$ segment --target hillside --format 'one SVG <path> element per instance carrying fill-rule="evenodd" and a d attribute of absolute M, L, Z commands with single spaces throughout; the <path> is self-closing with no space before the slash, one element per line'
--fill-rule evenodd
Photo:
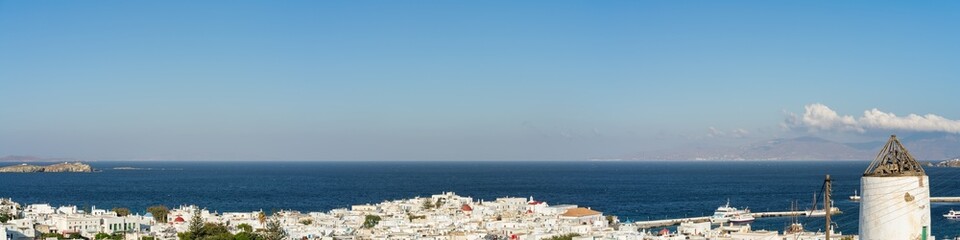
<path fill-rule="evenodd" d="M 91 172 L 94 170 L 90 165 L 78 162 L 71 163 L 65 162 L 44 166 L 31 165 L 25 163 L 18 165 L 8 166 L 4 167 L 0 167 L 0 173 L 22 173 L 45 172 Z"/>

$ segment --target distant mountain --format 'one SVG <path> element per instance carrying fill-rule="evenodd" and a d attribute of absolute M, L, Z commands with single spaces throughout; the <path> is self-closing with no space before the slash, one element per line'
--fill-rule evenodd
<path fill-rule="evenodd" d="M 25 156 L 12 155 L 0 157 L 0 162 L 50 162 L 71 161 L 75 161 L 75 159 L 69 158 L 44 158 L 33 156 Z"/>
<path fill-rule="evenodd" d="M 775 139 L 759 142 L 738 147 L 721 147 L 700 145 L 677 149 L 642 153 L 628 158 L 638 160 L 872 160 L 886 141 L 855 143 L 843 143 L 810 136 L 806 137 Z M 920 160 L 943 159 L 954 156 L 960 155 L 960 139 L 955 135 L 926 135 L 901 138 L 901 140 L 910 151 L 913 156 Z"/>
<path fill-rule="evenodd" d="M 960 135 L 948 134 L 941 134 L 939 135 L 925 135 L 916 137 L 908 136 L 903 137 L 901 140 L 914 157 L 921 160 L 940 160 L 952 158 L 960 156 Z"/>
<path fill-rule="evenodd" d="M 801 137 L 789 139 L 775 139 L 753 144 L 740 148 L 739 154 L 744 159 L 794 160 L 845 160 L 872 159 L 871 155 L 875 155 L 877 151 L 873 151 L 862 146 L 845 144 L 815 137 Z M 877 150 L 883 145 L 881 144 L 875 147 Z"/>

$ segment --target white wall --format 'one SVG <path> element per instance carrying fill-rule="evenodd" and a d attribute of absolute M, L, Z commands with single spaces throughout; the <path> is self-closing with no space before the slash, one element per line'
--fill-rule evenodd
<path fill-rule="evenodd" d="M 927 176 L 905 176 L 901 177 L 862 177 L 861 186 L 860 223 L 859 221 L 860 239 L 865 240 L 891 240 L 920 239 L 922 227 L 927 225 L 927 234 L 929 240 L 930 228 L 929 181 Z M 908 201 L 907 193 L 913 199 Z"/>

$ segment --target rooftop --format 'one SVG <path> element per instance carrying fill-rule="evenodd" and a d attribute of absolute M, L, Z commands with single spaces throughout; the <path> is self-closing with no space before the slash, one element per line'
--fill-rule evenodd
<path fill-rule="evenodd" d="M 876 157 L 870 164 L 862 176 L 875 177 L 888 177 L 911 176 L 924 176 L 925 173 L 920 164 L 907 150 L 896 137 L 896 135 L 891 135 L 888 141 L 881 150 Z"/>
<path fill-rule="evenodd" d="M 568 209 L 564 214 L 563 212 L 562 216 L 569 217 L 581 217 L 585 216 L 598 215 L 602 213 L 597 211 L 596 211 L 586 208 L 571 208 L 573 209 Z"/>

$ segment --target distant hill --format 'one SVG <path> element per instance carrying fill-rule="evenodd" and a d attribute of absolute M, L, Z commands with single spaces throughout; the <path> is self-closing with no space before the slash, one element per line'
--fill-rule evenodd
<path fill-rule="evenodd" d="M 90 165 L 78 162 L 70 163 L 65 162 L 63 163 L 59 163 L 46 166 L 42 166 L 30 165 L 25 163 L 23 164 L 1 167 L 0 168 L 0 173 L 23 173 L 46 172 L 93 172 L 93 169 Z"/>
<path fill-rule="evenodd" d="M 737 147 L 723 147 L 699 145 L 670 150 L 646 152 L 626 158 L 638 160 L 872 160 L 883 145 L 885 141 L 858 143 L 841 143 L 817 137 L 806 137 L 773 139 Z M 910 151 L 913 156 L 921 160 L 942 159 L 960 155 L 960 139 L 955 135 L 924 135 L 920 136 L 908 136 L 900 139 Z"/>
<path fill-rule="evenodd" d="M 927 166 L 946 167 L 960 167 L 960 156 L 957 156 L 937 163 L 929 162 L 928 161 Z"/>
<path fill-rule="evenodd" d="M 75 161 L 75 159 L 69 158 L 44 158 L 33 156 L 8 155 L 10 156 L 6 156 L 0 157 L 0 162 L 54 162 L 71 161 Z"/>

